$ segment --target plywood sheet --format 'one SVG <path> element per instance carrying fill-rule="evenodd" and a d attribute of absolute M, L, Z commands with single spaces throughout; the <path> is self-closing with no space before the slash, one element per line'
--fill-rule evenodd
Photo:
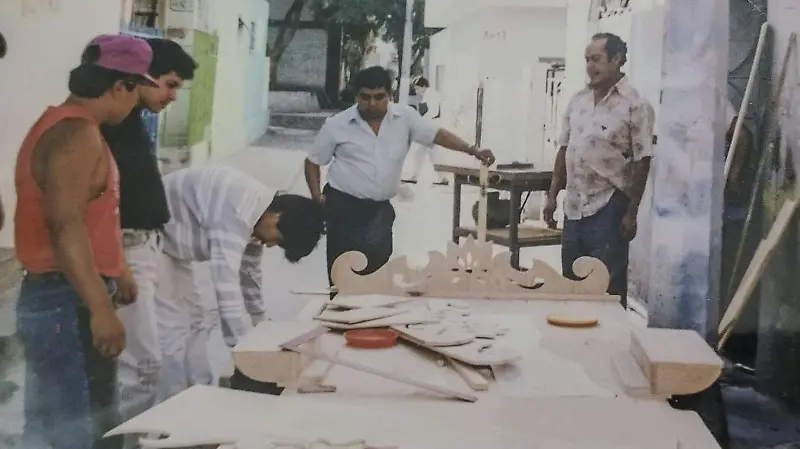
<path fill-rule="evenodd" d="M 409 302 L 415 299 L 411 297 L 395 296 L 378 294 L 369 294 L 365 295 L 337 295 L 329 304 L 342 308 L 351 309 L 373 307 L 390 307 Z"/>
<path fill-rule="evenodd" d="M 315 319 L 323 321 L 336 322 L 347 324 L 354 324 L 392 316 L 402 313 L 403 310 L 384 307 L 371 307 L 367 308 L 362 308 L 343 311 L 325 310 L 318 315 Z"/>
<path fill-rule="evenodd" d="M 438 319 L 433 317 L 430 313 L 423 309 L 410 309 L 399 314 L 384 318 L 357 323 L 349 324 L 331 322 L 320 320 L 320 324 L 333 329 L 343 330 L 367 328 L 374 328 L 409 325 L 431 323 L 435 323 L 439 321 Z"/>
<path fill-rule="evenodd" d="M 394 400 L 359 398 L 345 399 L 328 396 L 280 397 L 201 386 L 195 386 L 123 424 L 108 434 L 137 433 L 167 434 L 170 438 L 145 442 L 145 447 L 187 447 L 205 444 L 227 444 L 254 449 L 264 447 L 253 445 L 273 438 L 292 439 L 325 438 L 338 441 L 363 439 L 373 446 L 392 446 L 417 449 L 439 449 L 443 448 L 482 449 L 497 447 L 512 449 L 594 448 L 599 449 L 677 449 L 680 441 L 680 449 L 715 449 L 719 447 L 695 413 L 673 410 L 665 403 L 591 398 L 542 398 L 485 400 L 474 403 L 457 403 L 432 399 Z M 625 431 L 621 431 L 620 417 L 624 417 Z"/>

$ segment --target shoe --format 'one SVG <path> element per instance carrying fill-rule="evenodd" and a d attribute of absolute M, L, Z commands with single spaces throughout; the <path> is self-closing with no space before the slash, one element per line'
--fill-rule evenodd
<path fill-rule="evenodd" d="M 402 179 L 401 182 L 404 183 L 413 184 L 417 184 L 418 181 L 415 179 Z"/>

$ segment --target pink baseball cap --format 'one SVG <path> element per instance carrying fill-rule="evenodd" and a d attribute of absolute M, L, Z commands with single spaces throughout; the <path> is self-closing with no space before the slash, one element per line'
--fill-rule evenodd
<path fill-rule="evenodd" d="M 107 69 L 127 74 L 140 76 L 146 81 L 154 85 L 157 81 L 148 73 L 152 59 L 152 49 L 146 41 L 132 36 L 107 34 L 95 37 L 88 46 L 96 46 L 99 51 L 99 55 L 97 59 L 88 63 Z"/>

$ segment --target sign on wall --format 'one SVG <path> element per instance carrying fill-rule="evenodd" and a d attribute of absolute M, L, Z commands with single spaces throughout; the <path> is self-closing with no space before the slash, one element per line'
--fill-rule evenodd
<path fill-rule="evenodd" d="M 170 0 L 169 5 L 169 10 L 177 12 L 194 12 L 195 8 L 195 0 Z"/>

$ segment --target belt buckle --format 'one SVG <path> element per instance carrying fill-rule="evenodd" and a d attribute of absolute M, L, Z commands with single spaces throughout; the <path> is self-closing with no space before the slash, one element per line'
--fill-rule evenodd
<path fill-rule="evenodd" d="M 142 244 L 147 241 L 148 236 L 146 234 L 138 232 L 123 232 L 122 235 L 122 246 L 127 248 L 128 247 L 138 246 Z"/>

